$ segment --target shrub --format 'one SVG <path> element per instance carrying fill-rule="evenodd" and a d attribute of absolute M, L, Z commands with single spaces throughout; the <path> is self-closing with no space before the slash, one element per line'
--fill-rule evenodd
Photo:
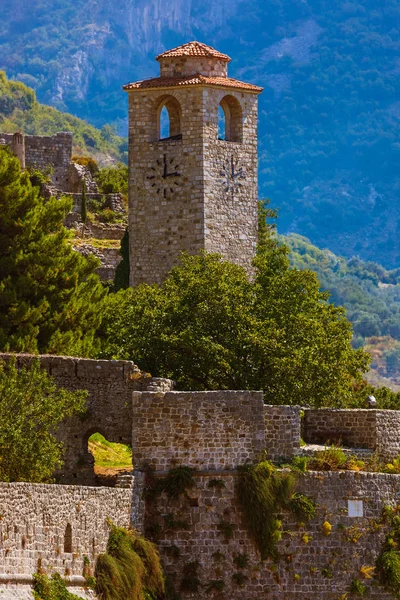
<path fill-rule="evenodd" d="M 312 499 L 307 496 L 302 494 L 296 493 L 290 501 L 289 504 L 289 508 L 301 522 L 309 521 L 315 517 L 316 513 L 316 503 Z"/>
<path fill-rule="evenodd" d="M 346 454 L 343 449 L 337 446 L 332 445 L 328 448 L 326 448 L 322 451 L 315 453 L 314 457 L 310 460 L 308 464 L 309 468 L 316 470 L 337 470 L 345 467 L 348 458 Z"/>
<path fill-rule="evenodd" d="M 361 580 L 355 579 L 351 582 L 350 591 L 351 593 L 357 595 L 364 596 L 367 590 L 366 586 L 362 584 Z"/>
<path fill-rule="evenodd" d="M 248 465 L 240 468 L 238 482 L 236 486 L 236 494 L 250 535 L 256 543 L 261 555 L 261 559 L 264 560 L 269 557 L 276 557 L 276 544 L 281 538 L 281 522 L 275 516 L 279 510 L 288 506 L 294 484 L 294 477 L 289 473 L 276 471 L 269 461 L 265 461 L 253 466 Z"/>
<path fill-rule="evenodd" d="M 96 581 L 96 593 L 103 600 L 143 600 L 147 595 L 155 599 L 161 597 L 165 591 L 164 578 L 157 549 L 153 544 L 133 532 L 111 525 L 111 529 L 106 553 L 99 556 L 97 560 L 95 573 Z"/>
<path fill-rule="evenodd" d="M 34 583 L 33 587 L 35 600 L 82 600 L 81 598 L 69 592 L 64 581 L 59 574 L 53 574 L 51 578 L 44 574 L 34 574 Z"/>

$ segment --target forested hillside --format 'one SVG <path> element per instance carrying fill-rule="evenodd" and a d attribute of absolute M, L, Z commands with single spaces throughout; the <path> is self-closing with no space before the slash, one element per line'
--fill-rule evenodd
<path fill-rule="evenodd" d="M 208 0 L 202 4 L 183 0 L 170 0 L 167 11 L 162 0 L 121 0 L 117 4 L 106 0 L 9 0 L 3 5 L 0 26 L 0 66 L 8 75 L 33 87 L 41 101 L 85 118 L 99 126 L 114 122 L 123 132 L 126 125 L 126 98 L 121 89 L 122 83 L 158 73 L 154 56 L 164 49 L 195 38 L 215 46 L 232 56 L 231 75 L 264 85 L 265 90 L 260 99 L 260 192 L 280 208 L 280 228 L 283 233 L 293 232 L 305 235 L 318 246 L 325 245 L 335 252 L 349 257 L 356 255 L 392 268 L 400 265 L 399 163 L 400 159 L 400 58 L 400 6 L 397 0 L 338 0 L 333 3 L 327 0 Z"/>
<path fill-rule="evenodd" d="M 372 368 L 377 374 L 389 378 L 395 383 L 400 383 L 400 268 L 390 271 L 375 263 L 362 261 L 356 258 L 347 259 L 337 256 L 328 250 L 321 250 L 310 243 L 308 239 L 298 235 L 292 235 L 282 238 L 292 251 L 290 257 L 292 265 L 301 269 L 310 269 L 317 273 L 322 289 L 330 291 L 332 304 L 345 306 L 347 316 L 353 325 L 354 331 L 353 345 L 357 347 L 364 346 L 373 356 Z"/>
<path fill-rule="evenodd" d="M 127 143 L 125 139 L 116 135 L 110 126 L 104 126 L 100 131 L 88 123 L 67 113 L 63 113 L 52 107 L 46 106 L 37 102 L 35 91 L 20 82 L 8 80 L 4 72 L 0 71 L 0 132 L 12 132 L 20 131 L 32 135 L 51 135 L 61 131 L 72 131 L 75 153 L 92 155 L 98 159 L 100 163 L 107 163 L 117 159 L 127 161 Z"/>

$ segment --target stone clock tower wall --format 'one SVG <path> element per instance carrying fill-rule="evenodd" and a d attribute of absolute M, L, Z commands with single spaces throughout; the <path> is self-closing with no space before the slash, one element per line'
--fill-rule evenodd
<path fill-rule="evenodd" d="M 177 264 L 182 250 L 194 255 L 203 250 L 220 253 L 225 259 L 244 266 L 250 274 L 257 238 L 257 99 L 262 88 L 227 78 L 228 57 L 205 45 L 193 42 L 158 56 L 162 76 L 123 86 L 129 94 L 129 209 L 131 285 L 161 283 L 173 266 Z M 164 106 L 168 110 L 170 125 L 170 137 L 161 140 L 160 113 Z M 218 139 L 218 106 L 223 108 L 226 122 L 226 139 Z"/>
<path fill-rule="evenodd" d="M 204 232 L 203 201 L 204 195 L 202 121 L 202 96 L 197 89 L 168 90 L 168 97 L 176 98 L 182 110 L 181 121 L 184 134 L 181 139 L 157 140 L 157 110 L 167 94 L 157 91 L 152 91 L 130 94 L 129 117 L 129 215 L 131 284 L 150 283 L 161 283 L 166 275 L 177 262 L 180 252 L 185 251 L 196 254 L 204 247 Z M 169 172 L 179 171 L 180 176 L 164 179 L 164 155 Z"/>

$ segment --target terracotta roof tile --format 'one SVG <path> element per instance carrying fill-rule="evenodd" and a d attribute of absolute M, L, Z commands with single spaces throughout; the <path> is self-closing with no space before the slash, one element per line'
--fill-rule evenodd
<path fill-rule="evenodd" d="M 126 92 L 135 89 L 150 89 L 174 87 L 178 87 L 192 85 L 208 85 L 235 88 L 257 92 L 261 92 L 263 88 L 252 84 L 242 82 L 235 79 L 224 77 L 210 77 L 199 74 L 192 75 L 167 77 L 159 77 L 140 81 L 127 84 L 122 87 Z"/>
<path fill-rule="evenodd" d="M 229 56 L 218 51 L 211 47 L 197 41 L 193 41 L 167 51 L 157 56 L 156 60 L 168 58 L 184 56 L 197 57 L 203 57 L 212 58 L 227 62 L 231 61 Z"/>

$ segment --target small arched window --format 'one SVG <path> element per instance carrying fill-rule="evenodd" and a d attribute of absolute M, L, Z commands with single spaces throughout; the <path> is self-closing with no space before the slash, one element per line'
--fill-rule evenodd
<path fill-rule="evenodd" d="M 158 140 L 169 139 L 181 139 L 182 135 L 181 118 L 181 108 L 179 102 L 172 96 L 168 96 L 163 98 L 158 108 L 157 121 L 158 126 L 157 133 Z"/>
<path fill-rule="evenodd" d="M 69 522 L 66 527 L 65 533 L 64 536 L 64 553 L 72 553 L 72 528 Z"/>
<path fill-rule="evenodd" d="M 242 142 L 243 136 L 243 120 L 242 109 L 239 101 L 232 96 L 228 95 L 221 100 L 218 111 L 218 139 L 227 141 L 238 142 Z"/>

